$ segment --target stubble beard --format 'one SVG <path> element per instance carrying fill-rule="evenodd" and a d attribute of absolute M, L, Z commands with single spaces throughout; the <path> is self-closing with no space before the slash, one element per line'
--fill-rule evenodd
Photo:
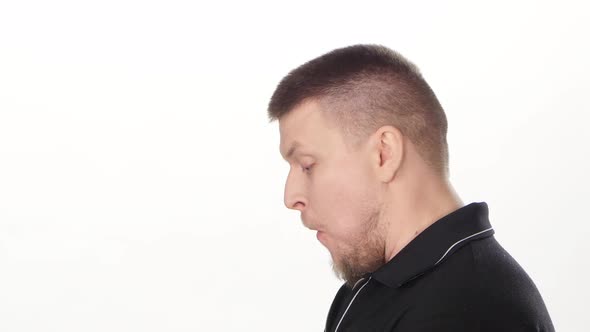
<path fill-rule="evenodd" d="M 332 268 L 337 277 L 341 280 L 345 281 L 350 288 L 367 273 L 372 273 L 385 264 L 385 248 L 384 233 L 379 224 L 379 212 L 374 212 L 369 215 L 366 222 L 364 231 L 355 238 L 351 246 L 345 249 L 337 259 L 332 261 Z"/>

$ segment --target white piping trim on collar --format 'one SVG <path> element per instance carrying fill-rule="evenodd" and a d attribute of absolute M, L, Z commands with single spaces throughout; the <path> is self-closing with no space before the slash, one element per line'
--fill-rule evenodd
<path fill-rule="evenodd" d="M 340 325 L 347 312 L 352 304 L 356 297 L 360 292 L 368 283 L 371 280 L 372 276 L 368 278 L 368 279 L 363 286 L 360 287 L 351 300 L 343 314 L 341 318 L 334 331 L 335 332 L 337 332 Z M 356 284 L 355 285 L 356 287 Z"/>
<path fill-rule="evenodd" d="M 487 232 L 494 229 L 491 227 L 487 229 L 476 233 L 466 237 L 456 242 L 447 249 L 447 250 L 438 261 L 434 264 L 435 266 L 439 264 L 444 258 L 452 249 L 454 247 L 460 243 L 469 239 L 480 234 Z"/>

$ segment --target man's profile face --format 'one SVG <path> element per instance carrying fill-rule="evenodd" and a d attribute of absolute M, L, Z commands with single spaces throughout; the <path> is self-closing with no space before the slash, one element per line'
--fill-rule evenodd
<path fill-rule="evenodd" d="M 329 251 L 332 257 L 334 271 L 343 279 L 352 284 L 367 272 L 372 272 L 384 263 L 384 236 L 380 222 L 381 204 L 379 194 L 380 185 L 376 178 L 371 162 L 375 162 L 375 156 L 368 143 L 355 150 L 345 144 L 345 139 L 333 121 L 321 112 L 320 104 L 309 100 L 289 112 L 279 120 L 281 153 L 291 166 L 285 185 L 284 200 L 287 207 L 301 212 L 301 217 L 305 226 L 318 231 L 318 239 Z"/>

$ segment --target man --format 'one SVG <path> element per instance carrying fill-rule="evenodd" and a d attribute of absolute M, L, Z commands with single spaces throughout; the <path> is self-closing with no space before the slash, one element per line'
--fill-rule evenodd
<path fill-rule="evenodd" d="M 338 292 L 329 311 L 325 331 L 554 331 L 552 323 L 542 298 L 531 279 L 512 257 L 495 241 L 486 203 L 463 204 L 448 180 L 447 122 L 445 114 L 435 95 L 414 65 L 397 53 L 385 47 L 373 45 L 357 45 L 335 50 L 308 62 L 289 73 L 279 84 L 271 99 L 268 109 L 270 120 L 279 120 L 281 153 L 291 166 L 285 185 L 284 201 L 288 208 L 300 211 L 304 226 L 317 231 L 317 238 L 331 253 L 334 271 L 345 283 Z"/>

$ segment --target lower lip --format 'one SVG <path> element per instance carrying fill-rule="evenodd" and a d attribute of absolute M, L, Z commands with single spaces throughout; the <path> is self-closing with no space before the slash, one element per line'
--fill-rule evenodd
<path fill-rule="evenodd" d="M 319 241 L 323 243 L 322 238 L 323 240 L 324 234 L 324 233 L 320 231 L 318 231 L 316 235 L 316 236 L 318 240 Z"/>

